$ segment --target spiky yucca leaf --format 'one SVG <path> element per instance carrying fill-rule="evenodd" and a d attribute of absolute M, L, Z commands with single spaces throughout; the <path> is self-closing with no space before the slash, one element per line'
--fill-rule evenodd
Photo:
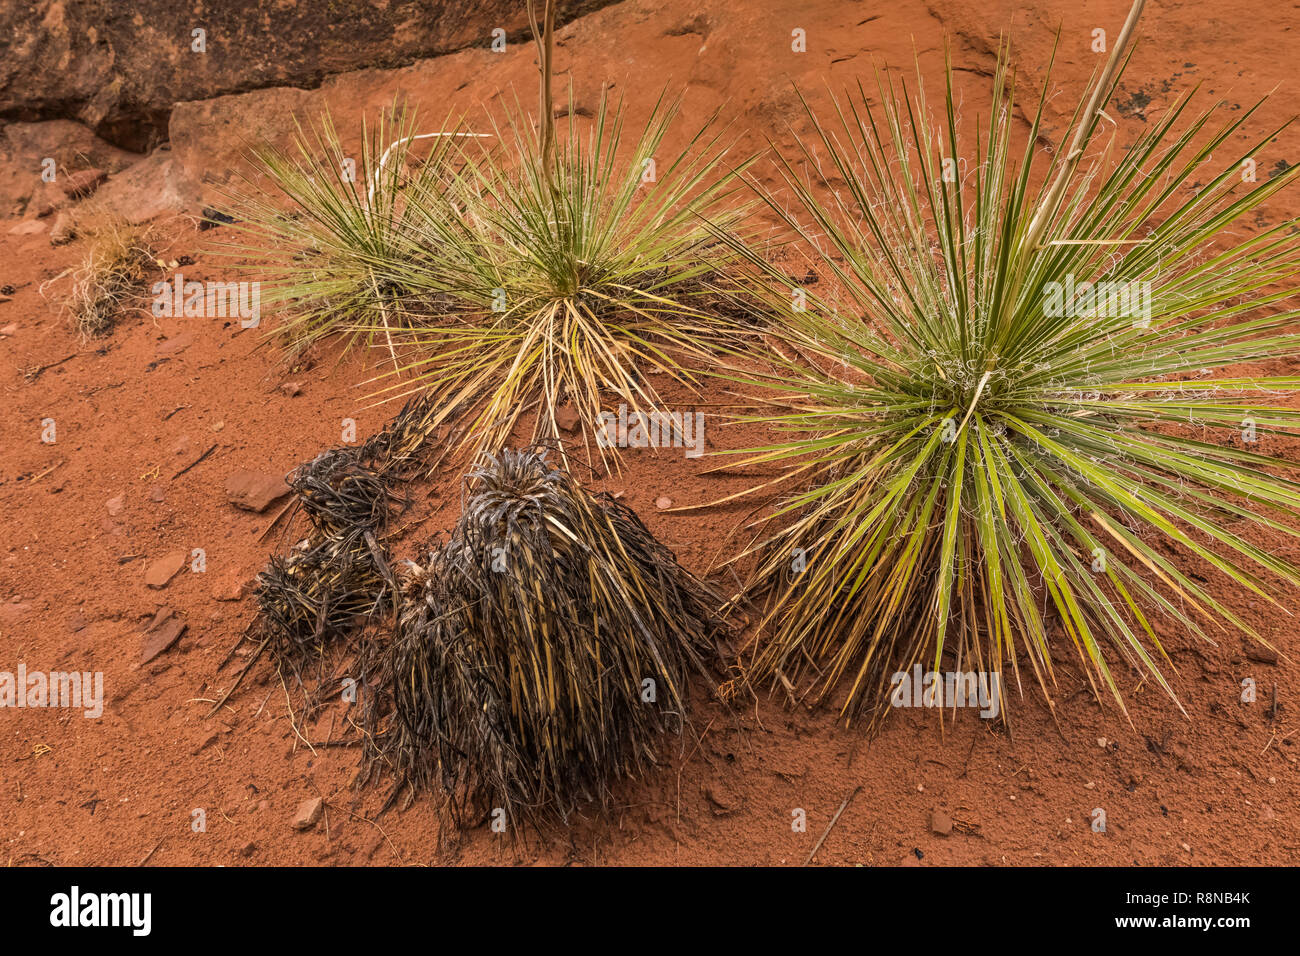
<path fill-rule="evenodd" d="M 375 123 L 362 126 L 360 156 L 349 153 L 328 111 L 314 125 L 306 126 L 295 116 L 296 135 L 288 149 L 265 143 L 253 149 L 252 165 L 265 181 L 247 177 L 228 197 L 238 240 L 220 244 L 217 251 L 235 258 L 263 281 L 263 304 L 284 313 L 286 321 L 274 330 L 302 347 L 337 332 L 368 343 L 410 324 L 412 307 L 422 316 L 429 312 L 429 302 L 414 303 L 415 293 L 396 276 L 415 224 L 431 215 L 427 204 L 445 202 L 443 191 L 452 178 L 447 168 L 458 138 L 469 135 L 450 120 L 434 133 L 421 128 L 417 110 L 396 100 Z M 418 193 L 427 206 L 415 209 L 407 196 Z"/>
<path fill-rule="evenodd" d="M 661 398 L 650 377 L 657 374 L 690 385 L 695 378 L 680 365 L 680 352 L 703 356 L 726 324 L 699 308 L 699 296 L 729 254 L 700 219 L 706 216 L 724 231 L 736 225 L 745 210 L 735 199 L 739 170 L 721 167 L 729 149 L 709 120 L 679 150 L 666 151 L 662 144 L 680 104 L 661 99 L 635 137 L 625 135 L 623 106 L 603 96 L 586 134 L 573 110 L 551 158 L 543 146 L 538 129 L 517 106 L 494 131 L 493 146 L 469 157 L 457 177 L 459 204 L 450 213 L 436 192 L 426 201 L 412 192 L 412 203 L 429 212 L 394 281 L 437 298 L 440 308 L 401 340 L 413 350 L 401 372 L 414 375 L 388 387 L 389 394 L 426 390 L 439 397 L 442 421 L 464 408 L 471 416 L 462 423 L 462 446 L 474 451 L 501 447 L 522 412 L 540 403 L 535 439 L 557 437 L 556 410 L 566 401 L 574 406 L 590 438 L 609 394 L 635 411 L 656 408 Z"/>
<path fill-rule="evenodd" d="M 502 807 L 513 821 L 539 822 L 556 815 L 565 819 L 585 803 L 607 806 L 615 781 L 639 774 L 655 762 L 663 732 L 682 728 L 688 681 L 704 676 L 702 661 L 720 624 L 715 597 L 686 571 L 630 510 L 606 494 L 591 495 L 541 454 L 506 450 L 490 458 L 466 479 L 470 497 L 448 543 L 434 550 L 426 565 L 408 573 L 397 636 L 386 650 L 381 680 L 392 699 L 372 703 L 394 711 L 379 751 L 407 783 L 443 789 L 458 817 Z"/>
<path fill-rule="evenodd" d="M 768 205 L 797 235 L 834 293 L 807 296 L 807 311 L 791 311 L 800 294 L 783 274 L 751 255 L 769 310 L 788 324 L 787 341 L 809 361 L 778 361 L 775 373 L 748 378 L 772 389 L 773 410 L 756 416 L 790 435 L 749 460 L 786 462 L 799 485 L 755 549 L 762 553 L 751 587 L 769 594 L 769 640 L 757 656 L 757 676 L 796 678 L 816 669 L 813 688 L 823 694 L 847 678 L 846 715 L 883 715 L 892 673 L 919 662 L 937 670 L 947 650 L 959 670 L 993 671 L 1027 661 L 1050 704 L 1055 684 L 1053 623 L 1076 649 L 1097 695 L 1109 692 L 1123 710 L 1115 663 L 1151 674 L 1168 693 L 1155 619 L 1204 638 L 1233 628 L 1262 637 L 1173 553 L 1197 560 L 1284 613 L 1273 588 L 1300 583 L 1296 568 L 1262 538 L 1294 542 L 1300 489 L 1275 455 L 1282 435 L 1300 433 L 1300 413 L 1280 400 L 1300 387 L 1300 377 L 1260 375 L 1234 367 L 1297 354 L 1299 312 L 1282 308 L 1300 268 L 1295 222 L 1255 228 L 1246 217 L 1293 178 L 1295 170 L 1253 185 L 1243 183 L 1242 160 L 1261 156 L 1276 133 L 1233 147 L 1258 106 L 1217 127 L 1211 110 L 1193 116 L 1185 95 L 1115 159 L 1112 150 L 1081 152 L 1124 69 L 1121 61 L 1099 82 L 1100 99 L 1079 107 L 1070 123 L 1076 149 L 1039 150 L 1046 84 L 1022 153 L 1014 148 L 1013 84 L 1003 56 L 994 78 L 991 118 L 980 122 L 973 155 L 962 154 L 950 67 L 944 115 L 935 121 L 922 94 L 878 77 L 880 108 L 868 106 L 866 92 L 837 101 L 834 123 L 811 117 L 816 135 L 781 165 L 793 204 L 768 194 Z M 1129 283 L 1130 299 L 1084 293 L 1099 282 Z"/>

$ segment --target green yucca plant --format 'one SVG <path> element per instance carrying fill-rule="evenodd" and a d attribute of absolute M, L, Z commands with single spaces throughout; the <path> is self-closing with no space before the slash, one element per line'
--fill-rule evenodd
<path fill-rule="evenodd" d="M 266 181 L 247 177 L 228 197 L 238 239 L 217 246 L 253 269 L 264 284 L 262 303 L 283 313 L 285 322 L 275 331 L 302 348 L 328 335 L 342 333 L 372 344 L 380 332 L 389 347 L 392 333 L 426 317 L 431 305 L 400 281 L 400 258 L 408 251 L 411 232 L 431 214 L 427 206 L 454 178 L 448 170 L 458 137 L 469 136 L 452 122 L 436 133 L 421 133 L 417 111 L 397 100 L 375 123 L 363 126 L 360 157 L 349 153 L 329 112 L 308 127 L 295 118 L 296 134 L 289 149 L 267 144 L 253 149 L 253 165 Z M 406 197 L 419 194 L 427 207 L 415 207 Z"/>
<path fill-rule="evenodd" d="M 767 193 L 767 204 L 801 242 L 829 291 L 815 296 L 751 253 L 759 294 L 798 356 L 775 358 L 770 373 L 734 375 L 773 390 L 758 418 L 787 433 L 778 443 L 750 451 L 749 462 L 785 462 L 784 479 L 799 483 L 745 554 L 758 554 L 750 593 L 768 595 L 766 631 L 751 674 L 818 696 L 847 685 L 843 714 L 877 720 L 887 711 L 891 675 L 919 663 L 938 669 L 947 651 L 960 669 L 1000 673 L 1010 660 L 1018 687 L 1024 662 L 1053 707 L 1055 626 L 1075 647 L 1095 692 L 1123 705 L 1115 664 L 1151 675 L 1177 701 L 1162 672 L 1158 617 L 1202 638 L 1234 629 L 1265 639 L 1211 589 L 1226 581 L 1281 609 L 1275 588 L 1300 584 L 1297 567 L 1261 539 L 1267 533 L 1294 547 L 1300 485 L 1284 476 L 1291 463 L 1274 455 L 1284 435 L 1300 435 L 1300 413 L 1279 400 L 1300 388 L 1300 377 L 1259 375 L 1239 366 L 1300 353 L 1299 311 L 1282 309 L 1300 269 L 1296 223 L 1257 228 L 1244 218 L 1295 177 L 1296 168 L 1254 186 L 1243 181 L 1241 162 L 1260 153 L 1277 131 L 1244 148 L 1232 145 L 1258 106 L 1220 126 L 1182 97 L 1117 156 L 1091 143 L 1103 107 L 1119 84 L 1140 0 L 1093 92 L 1071 118 L 1069 148 L 1040 152 L 1045 84 L 1022 152 L 1013 147 L 1015 86 L 1003 54 L 993 80 L 992 112 L 963 158 L 949 65 L 944 116 L 935 121 L 922 93 L 878 77 L 880 108 L 868 106 L 865 91 L 837 102 L 834 123 L 824 124 L 808 110 L 815 132 L 794 159 L 779 160 L 792 201 Z M 1219 572 L 1213 584 L 1180 566 L 1178 551 Z"/>
<path fill-rule="evenodd" d="M 556 410 L 568 402 L 590 435 L 608 399 L 647 411 L 661 401 L 649 375 L 658 374 L 689 385 L 695 380 L 681 365 L 681 352 L 703 355 L 727 324 L 701 308 L 700 298 L 729 255 L 710 230 L 734 228 L 743 212 L 737 170 L 717 171 L 728 149 L 709 121 L 680 148 L 666 154 L 662 144 L 680 104 L 660 99 L 638 134 L 625 135 L 623 105 L 602 97 L 585 135 L 573 111 L 558 138 L 547 123 L 533 124 L 516 105 L 493 130 L 492 146 L 467 157 L 454 182 L 465 205 L 447 204 L 443 193 L 412 192 L 412 203 L 427 213 L 394 280 L 436 299 L 440 309 L 400 337 L 410 356 L 387 394 L 428 391 L 441 398 L 437 422 L 462 413 L 461 444 L 473 451 L 500 448 L 521 414 L 540 404 L 534 438 L 558 437 Z"/>

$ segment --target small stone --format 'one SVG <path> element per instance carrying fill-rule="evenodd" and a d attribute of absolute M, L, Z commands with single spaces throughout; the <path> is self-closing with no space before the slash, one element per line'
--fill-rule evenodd
<path fill-rule="evenodd" d="M 144 634 L 141 646 L 140 659 L 141 665 L 148 664 L 175 644 L 188 626 L 172 609 L 164 607 L 158 611 Z"/>
<path fill-rule="evenodd" d="M 580 422 L 580 417 L 576 408 L 572 405 L 566 404 L 557 409 L 555 413 L 555 420 L 557 425 L 562 429 L 569 432 L 574 432 L 578 429 Z"/>
<path fill-rule="evenodd" d="M 215 600 L 224 602 L 239 601 L 245 594 L 245 584 L 242 580 L 232 579 L 215 585 L 211 595 Z"/>
<path fill-rule="evenodd" d="M 1247 644 L 1245 650 L 1245 654 L 1248 659 L 1255 662 L 1276 665 L 1279 660 L 1279 654 L 1274 650 L 1252 642 Z"/>
<path fill-rule="evenodd" d="M 215 744 L 219 739 L 219 734 L 215 733 L 212 733 L 200 744 L 194 749 L 193 753 L 197 755 L 209 747 Z"/>
<path fill-rule="evenodd" d="M 73 214 L 68 210 L 62 210 L 55 219 L 50 231 L 49 241 L 51 245 L 57 246 L 66 244 L 76 238 L 77 234 Z"/>
<path fill-rule="evenodd" d="M 280 389 L 286 396 L 293 397 L 300 395 L 303 390 L 301 382 L 286 382 L 280 385 Z"/>
<path fill-rule="evenodd" d="M 298 807 L 291 824 L 294 829 L 301 831 L 314 827 L 321 815 L 323 808 L 323 800 L 319 796 L 303 801 Z"/>
<path fill-rule="evenodd" d="M 168 339 L 157 345 L 156 353 L 159 357 L 177 354 L 194 343 L 194 335 L 187 331 Z"/>
<path fill-rule="evenodd" d="M 255 843 L 251 841 L 245 843 L 240 847 L 239 852 L 240 856 L 247 858 L 252 856 L 256 851 L 257 847 Z"/>
<path fill-rule="evenodd" d="M 101 184 L 107 180 L 107 173 L 101 170 L 92 168 L 73 173 L 63 177 L 60 183 L 64 193 L 70 198 L 75 199 L 85 198 L 93 193 Z"/>
<path fill-rule="evenodd" d="M 116 516 L 121 513 L 124 507 L 124 495 L 119 495 L 106 501 L 106 507 L 110 516 Z"/>
<path fill-rule="evenodd" d="M 174 551 L 154 561 L 147 569 L 145 575 L 145 582 L 149 587 L 157 589 L 164 588 L 181 569 L 184 565 L 188 556 L 186 551 Z"/>
<path fill-rule="evenodd" d="M 149 496 L 152 501 L 160 503 L 164 501 L 165 494 L 162 486 L 158 484 L 154 484 L 150 486 L 149 492 Z"/>
<path fill-rule="evenodd" d="M 1108 742 L 1107 738 L 1103 736 L 1098 738 L 1097 739 L 1098 746 L 1103 749 L 1106 749 Z"/>
<path fill-rule="evenodd" d="M 282 478 L 246 470 L 241 470 L 231 474 L 227 480 L 226 487 L 228 499 L 236 507 L 257 513 L 262 512 L 277 500 L 288 494 L 291 490 Z"/>
<path fill-rule="evenodd" d="M 12 336 L 18 331 L 18 325 L 15 323 L 9 323 L 0 329 L 0 335 L 7 336 L 5 337 Z"/>
<path fill-rule="evenodd" d="M 655 504 L 658 509 L 662 510 L 670 508 L 673 504 L 673 500 L 667 496 L 661 496 L 656 499 Z"/>
<path fill-rule="evenodd" d="M 45 231 L 47 227 L 46 221 L 39 219 L 24 220 L 9 228 L 8 234 L 18 236 L 36 235 Z"/>
<path fill-rule="evenodd" d="M 198 226 L 199 230 L 203 231 L 236 222 L 235 218 L 225 213 L 209 207 L 204 207 L 201 211 L 202 218 Z"/>
<path fill-rule="evenodd" d="M 943 810 L 936 810 L 931 813 L 930 826 L 932 833 L 943 836 L 947 836 L 951 834 L 953 827 L 953 821 Z"/>

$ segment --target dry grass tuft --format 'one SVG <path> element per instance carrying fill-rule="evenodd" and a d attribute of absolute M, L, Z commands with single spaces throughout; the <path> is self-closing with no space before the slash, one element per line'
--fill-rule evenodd
<path fill-rule="evenodd" d="M 82 263 L 72 272 L 72 290 L 65 304 L 74 327 L 85 338 L 106 334 L 112 327 L 127 300 L 138 292 L 153 258 L 148 228 L 129 224 L 122 218 L 97 205 L 80 210 L 75 221 L 75 233 L 87 241 L 87 250 Z"/>

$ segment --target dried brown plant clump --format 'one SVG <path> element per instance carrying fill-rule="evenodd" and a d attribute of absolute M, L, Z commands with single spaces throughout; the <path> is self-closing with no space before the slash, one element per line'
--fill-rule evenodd
<path fill-rule="evenodd" d="M 372 674 L 379 644 L 394 630 L 398 600 L 398 582 L 392 571 L 385 539 L 395 512 L 406 504 L 399 487 L 427 463 L 428 439 L 435 433 L 428 426 L 430 403 L 426 397 L 411 400 L 387 426 L 360 445 L 329 449 L 296 469 L 288 479 L 294 497 L 288 509 L 273 524 L 300 511 L 307 519 L 308 531 L 286 555 L 274 555 L 257 578 L 254 591 L 259 613 L 235 647 L 249 639 L 257 645 L 234 682 L 211 712 L 217 711 L 266 652 L 282 676 L 289 675 L 304 689 L 310 707 L 338 685 L 327 681 L 324 669 L 327 650 L 341 646 L 351 654 L 353 674 L 364 687 Z M 304 679 L 310 665 L 318 665 L 318 678 L 310 682 Z"/>

